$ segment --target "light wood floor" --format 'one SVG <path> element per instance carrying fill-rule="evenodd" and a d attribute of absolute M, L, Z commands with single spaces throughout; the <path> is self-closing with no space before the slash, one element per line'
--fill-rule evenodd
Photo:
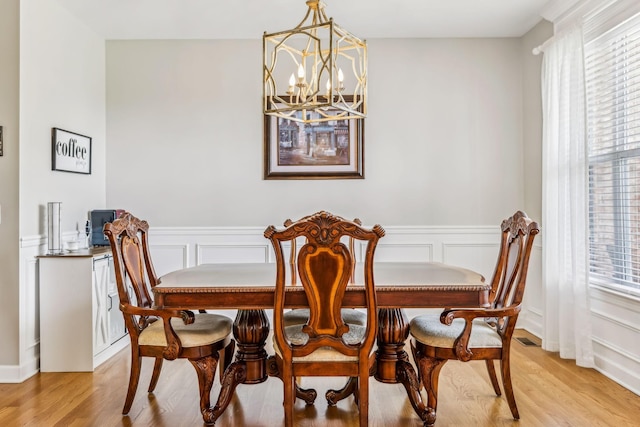
<path fill-rule="evenodd" d="M 514 386 L 521 417 L 519 422 L 512 420 L 506 400 L 493 395 L 483 362 L 449 362 L 441 372 L 437 426 L 541 426 L 640 426 L 640 397 L 618 385 L 595 371 L 576 367 L 573 361 L 562 360 L 555 354 L 514 341 L 512 364 Z M 121 414 L 129 373 L 129 352 L 128 347 L 92 373 L 41 373 L 20 384 L 0 384 L 0 427 L 19 426 L 142 426 L 167 427 L 203 425 L 198 410 L 197 380 L 194 369 L 188 361 L 181 360 L 165 363 L 155 394 L 145 393 L 152 367 L 151 360 L 145 360 L 139 388 L 130 414 L 124 418 Z M 263 384 L 239 386 L 230 406 L 215 425 L 223 427 L 254 426 L 278 426 L 283 424 L 282 402 L 282 386 L 279 380 L 271 378 Z M 323 379 L 303 378 L 303 385 L 316 387 L 319 394 L 316 404 L 307 408 L 302 401 L 296 404 L 297 426 L 357 426 L 357 412 L 352 397 L 329 408 L 323 398 L 324 390 L 342 385 L 344 379 L 336 378 Z M 421 426 L 409 403 L 402 386 L 378 383 L 372 379 L 371 392 L 370 426 Z M 217 399 L 220 384 L 216 380 L 211 399 Z M 517 335 L 537 339 L 519 330 Z"/>

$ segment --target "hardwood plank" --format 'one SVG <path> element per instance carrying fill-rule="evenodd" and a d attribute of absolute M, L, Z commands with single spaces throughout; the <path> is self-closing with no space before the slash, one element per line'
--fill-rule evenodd
<path fill-rule="evenodd" d="M 636 425 L 640 415 L 640 397 L 593 370 L 576 367 L 573 361 L 560 359 L 557 354 L 546 352 L 539 347 L 529 347 L 514 341 L 512 357 L 513 382 L 521 417 L 520 422 L 512 420 L 506 399 L 494 395 L 483 362 L 448 362 L 442 370 L 437 426 L 476 426 L 483 427 L 504 426 L 533 427 L 566 426 L 617 426 Z M 125 349 L 99 367 L 94 373 L 40 373 L 20 384 L 0 384 L 0 423 L 3 427 L 22 426 L 37 427 L 52 426 L 88 427 L 123 426 L 128 427 L 151 426 L 203 426 L 198 409 L 198 389 L 195 371 L 189 362 L 184 360 L 166 362 L 154 395 L 145 393 L 152 370 L 152 360 L 145 360 L 138 392 L 130 414 L 124 418 L 121 414 L 129 373 L 129 350 Z M 215 425 L 221 427 L 283 425 L 282 384 L 278 379 L 271 378 L 264 383 L 256 385 L 240 385 L 229 407 Z M 343 385 L 343 378 L 302 378 L 303 386 L 317 387 L 319 395 L 315 406 L 305 406 L 303 402 L 296 402 L 296 425 L 307 427 L 358 426 L 357 410 L 351 397 L 329 408 L 323 396 L 325 389 Z M 370 427 L 421 426 L 401 385 L 383 384 L 371 380 Z M 216 379 L 211 398 L 216 400 L 220 387 Z M 518 331 L 516 335 L 537 339 L 524 331 Z"/>

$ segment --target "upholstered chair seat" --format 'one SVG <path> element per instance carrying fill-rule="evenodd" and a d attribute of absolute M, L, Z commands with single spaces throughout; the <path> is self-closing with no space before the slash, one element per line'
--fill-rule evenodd
<path fill-rule="evenodd" d="M 463 333 L 465 322 L 462 318 L 454 319 L 451 325 L 441 324 L 439 315 L 421 315 L 412 319 L 410 323 L 410 331 L 413 338 L 421 343 L 432 347 L 453 348 L 456 339 Z M 502 339 L 495 328 L 489 324 L 483 319 L 474 319 L 469 341 L 468 346 L 471 348 L 487 348 L 502 347 Z"/>
<path fill-rule="evenodd" d="M 183 348 L 197 347 L 212 344 L 225 339 L 232 332 L 232 320 L 225 316 L 214 314 L 195 314 L 195 321 L 191 324 L 185 324 L 181 319 L 175 318 L 171 319 L 171 326 L 180 340 Z M 162 321 L 156 321 L 142 331 L 139 336 L 138 341 L 138 345 L 159 346 L 165 347 L 167 344 L 164 326 Z"/>

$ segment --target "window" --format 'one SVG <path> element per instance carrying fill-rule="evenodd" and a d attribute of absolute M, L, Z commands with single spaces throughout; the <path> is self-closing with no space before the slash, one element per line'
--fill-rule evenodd
<path fill-rule="evenodd" d="M 620 20 L 620 14 L 629 10 L 619 7 L 606 10 L 607 16 L 603 18 L 603 13 L 585 21 L 585 70 L 587 113 L 587 126 L 589 177 L 589 247 L 590 279 L 592 283 L 640 293 L 640 13 Z"/>

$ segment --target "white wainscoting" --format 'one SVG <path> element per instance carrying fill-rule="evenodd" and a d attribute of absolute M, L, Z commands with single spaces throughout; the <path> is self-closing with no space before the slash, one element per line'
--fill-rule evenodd
<path fill-rule="evenodd" d="M 480 272 L 488 278 L 492 274 L 499 245 L 499 227 L 385 227 L 386 235 L 379 242 L 376 252 L 376 261 L 428 261 L 443 262 L 466 267 Z M 251 262 L 273 262 L 273 254 L 270 243 L 263 235 L 264 228 L 251 227 L 239 228 L 171 228 L 157 227 L 150 229 L 150 245 L 157 274 L 162 275 L 177 269 L 206 263 Z"/>
<path fill-rule="evenodd" d="M 543 302 L 542 269 L 542 247 L 541 236 L 538 236 L 533 247 L 528 271 L 527 284 L 523 301 L 523 307 L 518 319 L 518 327 L 525 329 L 538 337 L 542 337 L 543 325 L 543 315 L 544 309 Z"/>
<path fill-rule="evenodd" d="M 602 373 L 640 396 L 640 298 L 618 292 L 605 288 L 593 286 L 590 293 L 591 313 L 593 341 L 596 367 Z"/>
<path fill-rule="evenodd" d="M 263 237 L 264 227 L 151 227 L 150 232 L 150 246 L 157 274 L 162 275 L 174 270 L 206 263 L 249 262 L 273 262 L 273 253 L 269 242 Z M 434 261 L 457 265 L 480 272 L 488 281 L 493 273 L 499 242 L 499 227 L 439 227 L 425 226 L 421 227 L 385 227 L 386 235 L 379 243 L 376 255 L 377 261 Z M 601 289 L 592 289 L 592 308 L 594 323 L 594 340 L 598 369 L 604 374 L 638 394 L 640 388 L 640 301 Z M 37 255 L 46 250 L 46 240 L 43 235 L 21 239 L 20 348 L 20 366 L 0 366 L 0 382 L 19 382 L 34 374 L 38 368 L 39 341 Z M 517 325 L 541 337 L 543 312 L 542 297 L 542 241 L 538 238 L 533 250 L 523 310 Z M 412 310 L 406 314 L 411 318 L 422 310 Z M 76 234 L 68 232 L 68 237 L 72 238 Z"/>
<path fill-rule="evenodd" d="M 47 243 L 45 236 L 34 236 L 21 239 L 20 254 L 21 265 L 19 274 L 20 278 L 19 301 L 20 306 L 19 327 L 19 362 L 17 366 L 0 366 L 0 382 L 16 383 L 21 382 L 38 372 L 39 368 L 39 297 L 37 255 L 46 251 Z"/>

